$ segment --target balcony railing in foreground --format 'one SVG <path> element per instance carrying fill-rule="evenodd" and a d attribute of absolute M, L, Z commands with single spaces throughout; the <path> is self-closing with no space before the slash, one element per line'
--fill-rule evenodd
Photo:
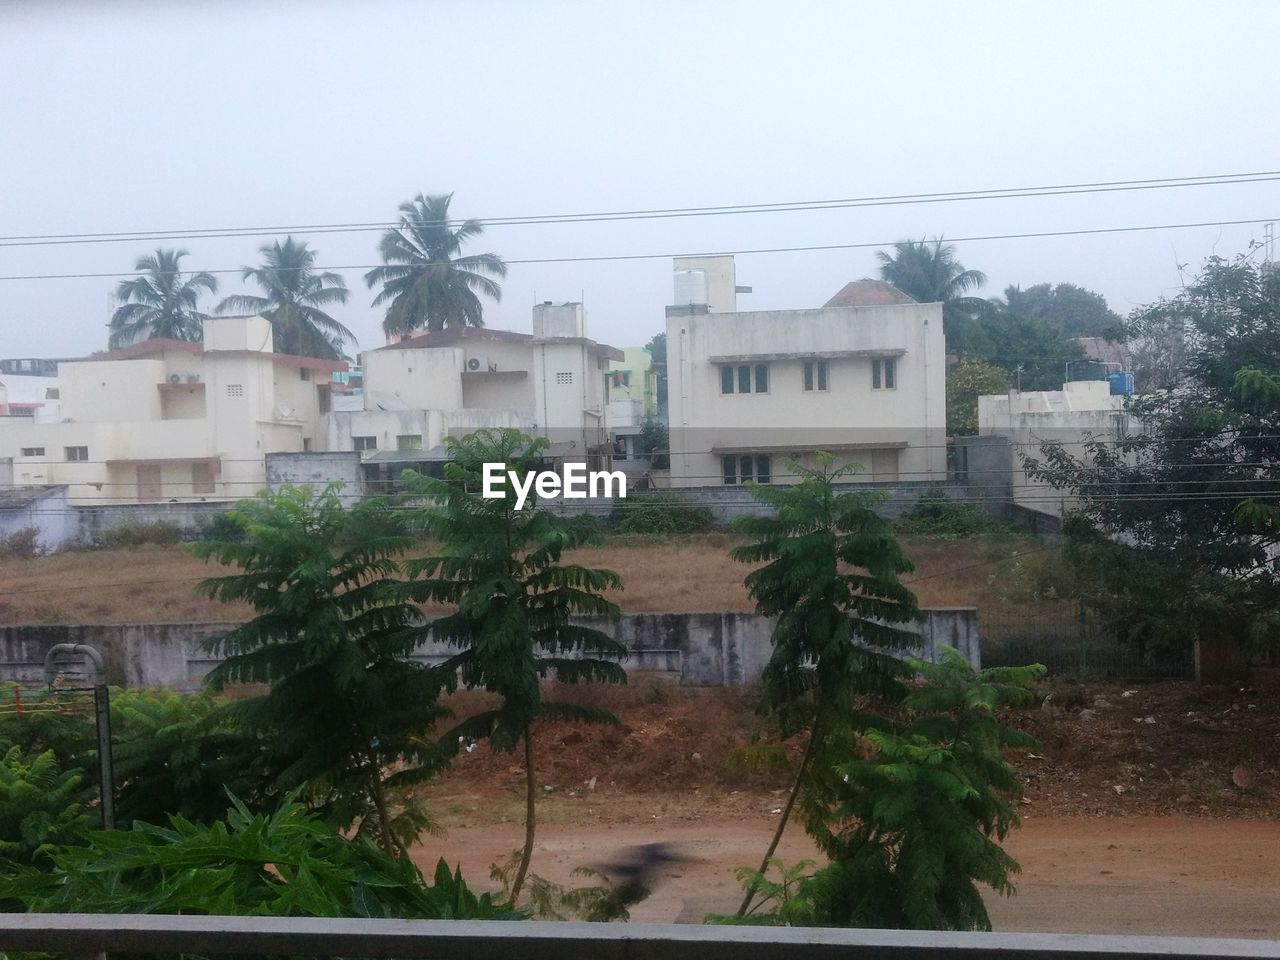
<path fill-rule="evenodd" d="M 775 928 L 653 924 L 601 924 L 544 922 L 438 921 L 130 915 L 48 914 L 0 914 L 0 952 L 37 951 L 84 957 L 116 952 L 413 958 L 448 960 L 861 960 L 922 960 L 926 958 L 994 958 L 1002 960 L 1089 958 L 1095 960 L 1185 957 L 1231 960 L 1247 958 L 1280 958 L 1280 941 L 1018 933 L 962 933 L 810 928 Z"/>

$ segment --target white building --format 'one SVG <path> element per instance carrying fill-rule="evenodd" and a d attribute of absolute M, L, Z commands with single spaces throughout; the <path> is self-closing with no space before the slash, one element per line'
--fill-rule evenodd
<path fill-rule="evenodd" d="M 78 361 L 63 361 L 57 366 L 59 417 L 51 423 L 35 417 L 0 417 L 0 458 L 13 458 L 13 483 L 20 485 L 67 485 L 72 503 L 149 502 L 174 499 L 230 499 L 251 496 L 265 486 L 264 454 L 310 450 L 319 438 L 320 417 L 329 409 L 331 372 L 345 368 L 345 363 L 273 353 L 271 324 L 262 317 L 206 319 L 203 344 L 155 338 Z"/>
<path fill-rule="evenodd" d="M 985 395 L 978 398 L 978 436 L 1007 437 L 1010 449 L 1008 478 L 999 481 L 1011 483 L 1013 503 L 1059 519 L 1074 500 L 1066 491 L 1058 490 L 1027 475 L 1024 465 L 1025 457 L 1041 459 L 1041 444 L 1052 441 L 1064 444 L 1068 452 L 1078 457 L 1083 453 L 1083 445 L 1090 440 L 1114 441 L 1137 428 L 1127 410 L 1128 396 L 1112 394 L 1112 385 L 1105 380 L 1069 381 L 1061 391 L 1010 392 L 1005 395 Z M 972 477 L 971 483 L 998 482 L 998 478 Z"/>
<path fill-rule="evenodd" d="M 363 409 L 355 412 L 336 410 L 325 417 L 326 450 L 357 450 L 372 462 L 403 463 L 440 458 L 443 439 L 486 427 L 515 427 L 550 441 L 557 456 L 597 463 L 608 456 L 606 372 L 610 361 L 623 358 L 620 350 L 586 339 L 583 304 L 546 302 L 533 307 L 533 335 L 485 328 L 458 327 L 414 335 L 394 344 L 362 354 Z"/>
<path fill-rule="evenodd" d="M 946 479 L 945 352 L 941 304 L 919 304 L 880 280 L 852 282 L 820 309 L 738 312 L 733 257 L 675 259 L 675 305 L 667 309 L 668 388 L 672 486 L 735 485 L 749 479 L 786 483 L 785 457 L 812 465 L 814 450 L 827 450 L 841 461 L 861 464 L 860 480 L 882 482 Z"/>

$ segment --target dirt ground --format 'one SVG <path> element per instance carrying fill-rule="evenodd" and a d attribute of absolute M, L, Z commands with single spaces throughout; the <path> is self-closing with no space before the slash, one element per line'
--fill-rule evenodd
<path fill-rule="evenodd" d="M 1023 868 L 1016 896 L 988 900 L 995 930 L 1020 931 L 1280 938 L 1280 823 L 1201 820 L 1181 817 L 1099 818 L 1028 818 L 1007 846 Z M 590 866 L 611 873 L 610 866 L 629 860 L 639 845 L 662 843 L 677 860 L 658 872 L 650 897 L 630 910 L 632 921 L 699 923 L 707 913 L 732 913 L 742 896 L 733 874 L 736 867 L 757 863 L 777 822 L 766 815 L 729 821 L 717 816 L 700 823 L 674 822 L 658 816 L 650 824 L 552 823 L 542 827 L 531 870 L 557 883 L 586 884 L 570 875 L 575 867 Z M 455 827 L 446 839 L 424 843 L 414 854 L 425 868 L 442 855 L 481 887 L 490 865 L 507 857 L 523 838 L 519 823 Z M 795 829 L 785 837 L 779 853 L 788 862 L 815 855 L 802 831 Z"/>

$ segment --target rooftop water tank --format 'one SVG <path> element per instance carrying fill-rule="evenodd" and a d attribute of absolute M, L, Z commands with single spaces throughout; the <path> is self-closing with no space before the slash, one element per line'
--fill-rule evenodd
<path fill-rule="evenodd" d="M 674 272 L 674 306 L 683 306 L 691 304 L 704 305 L 708 304 L 706 271 L 702 269 L 679 269 Z"/>
<path fill-rule="evenodd" d="M 1132 372 L 1118 371 L 1106 375 L 1106 379 L 1109 384 L 1111 396 L 1131 396 L 1134 391 L 1134 376 Z"/>

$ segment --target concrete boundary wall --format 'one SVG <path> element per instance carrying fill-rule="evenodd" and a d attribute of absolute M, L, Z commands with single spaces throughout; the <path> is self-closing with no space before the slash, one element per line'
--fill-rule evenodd
<path fill-rule="evenodd" d="M 181 623 L 177 624 L 41 625 L 0 627 L 0 681 L 44 683 L 44 655 L 56 643 L 83 643 L 96 647 L 104 656 L 109 684 L 134 688 L 165 688 L 183 691 L 195 690 L 219 660 L 204 650 L 202 642 L 227 631 L 234 623 Z M 631 651 L 626 670 L 661 673 L 690 686 L 741 686 L 758 680 L 770 654 L 771 620 L 750 613 L 694 613 L 690 614 L 640 614 L 624 616 L 615 627 L 605 621 L 583 620 L 585 624 L 609 630 Z M 912 654 L 933 661 L 940 645 L 952 646 L 961 651 L 975 667 L 981 667 L 977 612 L 975 608 L 930 609 L 916 626 L 922 640 Z M 451 651 L 441 644 L 431 643 L 420 647 L 414 657 L 425 663 L 441 662 Z"/>

